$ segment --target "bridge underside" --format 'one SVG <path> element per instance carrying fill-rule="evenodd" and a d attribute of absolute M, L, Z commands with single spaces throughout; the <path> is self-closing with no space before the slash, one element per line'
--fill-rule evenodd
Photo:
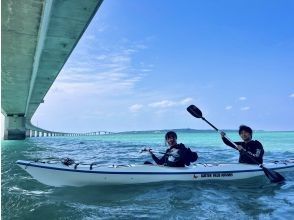
<path fill-rule="evenodd" d="M 1 8 L 2 30 L 2 36 L 1 41 L 2 47 L 1 54 L 2 58 L 1 87 L 1 110 L 5 117 L 5 139 L 24 139 L 27 127 L 34 127 L 30 122 L 33 115 L 41 103 L 44 103 L 44 98 L 69 56 L 101 4 L 103 0 L 27 0 L 23 1 L 15 0 L 3 0 Z"/>

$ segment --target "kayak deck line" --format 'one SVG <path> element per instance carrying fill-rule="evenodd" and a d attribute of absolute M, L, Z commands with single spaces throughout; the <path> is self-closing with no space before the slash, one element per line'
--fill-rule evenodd
<path fill-rule="evenodd" d="M 167 169 L 171 169 L 182 170 L 180 171 L 172 171 L 168 172 L 156 171 L 157 172 L 151 171 L 112 171 L 92 170 L 102 167 L 95 167 L 95 166 L 91 169 L 83 169 L 80 167 L 74 169 L 74 166 L 68 166 L 60 164 L 61 166 L 65 166 L 65 168 L 53 166 L 59 164 L 55 163 L 46 163 L 49 165 L 42 165 L 46 162 L 24 161 L 18 160 L 16 163 L 19 165 L 24 165 L 26 170 L 29 167 L 33 167 L 45 169 L 62 171 L 82 173 L 101 174 L 125 174 L 130 175 L 128 174 L 141 175 L 175 175 L 198 174 L 205 174 L 209 173 L 213 174 L 220 173 L 220 174 L 225 173 L 242 173 L 259 172 L 263 170 L 258 165 L 250 164 L 244 164 L 246 166 L 250 166 L 259 167 L 253 169 L 231 170 L 218 170 L 212 171 L 214 170 L 200 171 L 184 171 L 188 169 L 190 170 L 192 169 L 203 168 L 196 165 L 201 165 L 206 168 L 222 168 L 221 164 L 222 165 L 241 165 L 238 163 L 230 163 L 218 164 L 220 163 L 212 164 L 197 164 L 190 167 L 173 167 L 150 165 L 122 165 L 103 167 L 109 169 L 131 168 L 137 167 L 137 168 L 145 166 L 152 167 L 159 167 Z M 294 168 L 294 162 L 290 161 L 284 161 L 280 163 L 275 162 L 271 164 L 284 164 L 280 167 L 273 167 L 269 169 L 273 170 L 277 170 L 288 169 Z"/>

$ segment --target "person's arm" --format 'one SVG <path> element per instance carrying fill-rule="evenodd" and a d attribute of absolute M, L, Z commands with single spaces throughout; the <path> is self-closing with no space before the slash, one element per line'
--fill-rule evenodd
<path fill-rule="evenodd" d="M 220 134 L 224 143 L 228 146 L 229 146 L 239 151 L 243 149 L 241 145 L 243 143 L 241 142 L 233 142 L 239 147 L 237 147 L 230 141 L 225 137 L 226 133 L 222 131 L 221 130 Z"/>
<path fill-rule="evenodd" d="M 222 137 L 223 142 L 228 146 L 229 146 L 237 150 L 241 150 L 237 148 L 236 148 L 234 144 L 225 137 Z M 241 145 L 241 142 L 233 142 L 237 145 Z"/>
<path fill-rule="evenodd" d="M 235 149 L 237 148 L 225 137 L 226 133 L 223 131 L 221 131 L 220 134 L 223 141 L 226 145 L 231 147 Z"/>
<path fill-rule="evenodd" d="M 165 159 L 166 155 L 165 155 L 161 158 L 160 159 L 155 156 L 152 151 L 149 151 L 150 155 L 151 153 L 152 159 L 157 163 L 155 164 L 162 165 L 163 165 L 165 161 L 166 157 Z"/>

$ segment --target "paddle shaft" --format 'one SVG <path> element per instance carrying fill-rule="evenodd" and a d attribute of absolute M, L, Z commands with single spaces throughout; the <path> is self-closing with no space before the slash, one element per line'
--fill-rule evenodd
<path fill-rule="evenodd" d="M 217 128 L 203 117 L 201 117 L 202 119 L 203 120 L 216 130 L 218 133 L 219 131 L 219 129 Z"/>
<path fill-rule="evenodd" d="M 201 117 L 202 119 L 203 120 L 216 130 L 218 133 L 221 133 L 221 131 L 208 121 L 203 117 Z M 227 137 L 225 138 L 238 149 L 236 144 L 231 140 Z M 250 154 L 249 156 L 251 156 Z"/>
<path fill-rule="evenodd" d="M 150 152 L 154 153 L 163 154 L 164 155 L 168 153 L 165 152 L 153 151 L 152 148 Z M 144 150 L 144 149 L 139 152 L 141 153 L 148 152 L 149 154 L 149 151 L 148 150 Z"/>

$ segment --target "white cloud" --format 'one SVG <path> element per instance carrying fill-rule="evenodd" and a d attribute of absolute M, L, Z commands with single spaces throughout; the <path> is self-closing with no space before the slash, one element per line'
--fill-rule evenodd
<path fill-rule="evenodd" d="M 149 107 L 160 108 L 165 108 L 177 106 L 182 105 L 186 105 L 192 101 L 193 99 L 189 97 L 185 98 L 181 100 L 177 101 L 168 100 L 164 100 L 156 102 L 155 102 L 148 104 Z"/>
<path fill-rule="evenodd" d="M 76 62 L 69 63 L 62 71 L 53 85 L 52 90 L 60 95 L 65 94 L 74 94 L 79 96 L 88 95 L 99 95 L 103 94 L 116 95 L 132 92 L 135 85 L 145 76 L 148 71 L 152 71 L 151 68 L 145 68 L 141 65 L 134 62 L 134 56 L 144 48 L 141 44 L 127 42 L 127 44 L 121 45 L 115 48 L 99 48 L 101 51 L 93 53 L 94 54 L 87 57 L 83 56 Z M 92 54 L 89 51 L 88 54 Z"/>
<path fill-rule="evenodd" d="M 135 104 L 131 106 L 130 105 L 129 110 L 132 112 L 137 112 L 143 108 L 143 105 L 139 104 Z"/>
<path fill-rule="evenodd" d="M 135 45 L 135 48 L 138 49 L 147 49 L 148 47 L 144 44 L 143 43 L 141 44 L 139 43 Z"/>
<path fill-rule="evenodd" d="M 234 107 L 230 106 L 227 106 L 226 105 L 225 110 L 230 110 Z"/>
<path fill-rule="evenodd" d="M 135 49 L 126 49 L 122 52 L 124 52 L 124 54 L 132 54 L 138 51 Z"/>
<path fill-rule="evenodd" d="M 110 59 L 111 63 L 116 64 L 127 64 L 131 61 L 131 57 L 127 55 L 122 54 L 120 55 L 114 55 L 110 57 Z"/>
<path fill-rule="evenodd" d="M 60 79 L 53 85 L 54 89 L 57 93 L 81 95 L 90 95 L 97 94 L 95 95 L 106 94 L 112 94 L 126 92 L 131 90 L 137 82 L 141 80 L 142 76 L 138 75 L 133 76 L 125 73 L 107 72 L 103 72 L 105 73 L 93 74 L 94 75 L 88 74 L 84 74 L 77 73 L 70 76 L 60 77 Z"/>
<path fill-rule="evenodd" d="M 243 107 L 239 110 L 243 111 L 246 111 L 250 109 L 250 107 L 248 106 L 244 107 Z"/>
<path fill-rule="evenodd" d="M 150 103 L 148 106 L 156 108 L 156 107 L 163 108 L 171 107 L 176 105 L 176 103 L 172 101 L 166 100 L 162 100 L 162 101 Z"/>
<path fill-rule="evenodd" d="M 151 72 L 153 70 L 149 69 L 141 69 L 142 72 Z"/>
<path fill-rule="evenodd" d="M 104 55 L 100 55 L 95 58 L 98 60 L 105 60 L 107 57 L 107 55 L 103 54 Z"/>
<path fill-rule="evenodd" d="M 95 40 L 96 39 L 95 35 L 90 35 L 90 34 L 86 36 L 85 35 L 84 39 L 89 40 Z"/>
<path fill-rule="evenodd" d="M 193 99 L 189 97 L 187 98 L 186 98 L 180 101 L 181 104 L 183 105 L 190 104 Z"/>
<path fill-rule="evenodd" d="M 246 100 L 247 98 L 243 96 L 244 97 L 239 97 L 239 100 L 242 101 Z"/>
<path fill-rule="evenodd" d="M 289 95 L 290 98 L 294 98 L 294 93 L 293 93 Z"/>

